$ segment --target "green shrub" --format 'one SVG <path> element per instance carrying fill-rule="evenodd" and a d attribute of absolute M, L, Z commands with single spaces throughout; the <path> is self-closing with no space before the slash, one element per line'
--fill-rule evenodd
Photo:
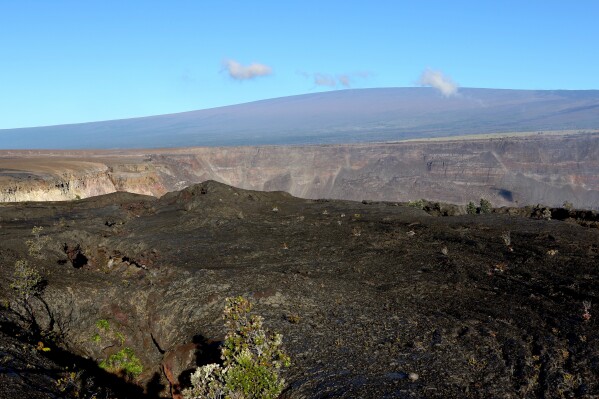
<path fill-rule="evenodd" d="M 466 210 L 467 214 L 476 214 L 477 212 L 477 208 L 475 204 L 471 201 L 467 204 Z"/>
<path fill-rule="evenodd" d="M 42 290 L 42 283 L 43 279 L 37 270 L 30 266 L 26 260 L 17 260 L 15 263 L 15 267 L 13 273 L 13 280 L 9 287 L 15 291 L 16 299 L 27 302 L 30 297 L 40 294 Z"/>
<path fill-rule="evenodd" d="M 41 232 L 43 231 L 43 226 L 34 226 L 32 229 L 32 233 L 34 237 L 33 239 L 26 240 L 26 244 L 28 248 L 28 252 L 31 257 L 38 259 L 43 259 L 43 256 L 41 252 L 44 246 L 49 242 L 50 238 L 47 236 L 41 236 Z"/>
<path fill-rule="evenodd" d="M 490 201 L 487 200 L 483 198 L 481 198 L 480 201 L 480 213 L 483 214 L 487 214 L 491 213 L 492 209 L 492 205 L 491 205 Z"/>
<path fill-rule="evenodd" d="M 220 399 L 225 397 L 224 374 L 224 369 L 218 364 L 213 363 L 196 368 L 196 371 L 191 376 L 190 380 L 191 380 L 192 387 L 186 389 L 182 392 L 185 399 Z"/>
<path fill-rule="evenodd" d="M 132 349 L 128 347 L 124 347 L 119 351 L 111 355 L 99 364 L 100 367 L 112 373 L 118 374 L 122 374 L 128 377 L 137 377 L 142 373 L 143 369 L 141 362 Z"/>
<path fill-rule="evenodd" d="M 43 291 L 44 287 L 44 280 L 38 271 L 34 268 L 30 266 L 26 260 L 16 260 L 11 281 L 9 286 L 13 293 L 6 302 L 6 308 L 19 317 L 21 321 L 27 324 L 27 329 L 36 332 L 41 332 L 40 329 L 41 328 L 36 319 L 36 315 L 32 307 L 31 302 L 32 298 L 39 297 Z"/>
<path fill-rule="evenodd" d="M 408 206 L 417 208 L 422 209 L 424 209 L 424 207 L 426 204 L 426 200 L 422 199 L 418 200 L 410 201 L 408 203 Z"/>
<path fill-rule="evenodd" d="M 290 366 L 290 357 L 281 349 L 282 335 L 266 331 L 263 327 L 263 318 L 259 316 L 250 314 L 252 306 L 248 300 L 242 297 L 227 298 L 223 316 L 227 333 L 225 340 L 221 348 L 221 356 L 223 360 L 223 366 L 216 364 L 210 364 L 198 368 L 191 377 L 192 387 L 183 391 L 184 399 L 217 398 L 273 399 L 278 397 L 284 388 L 284 381 L 279 375 L 280 368 Z"/>

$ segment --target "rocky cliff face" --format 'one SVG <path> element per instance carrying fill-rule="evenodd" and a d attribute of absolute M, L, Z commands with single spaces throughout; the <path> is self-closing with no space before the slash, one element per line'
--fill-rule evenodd
<path fill-rule="evenodd" d="M 117 191 L 125 191 L 156 196 L 210 179 L 245 189 L 286 191 L 293 195 L 308 198 L 332 198 L 358 200 L 406 201 L 422 198 L 439 201 L 461 203 L 487 198 L 496 206 L 510 206 L 540 203 L 555 207 L 567 200 L 580 208 L 599 208 L 599 134 L 579 135 L 510 137 L 474 140 L 457 140 L 356 145 L 314 146 L 198 148 L 144 151 L 131 151 L 126 153 L 92 152 L 78 153 L 43 152 L 20 154 L 11 151 L 0 158 L 0 201 L 55 200 L 80 198 Z M 69 160 L 69 170 L 64 172 L 65 157 Z"/>
<path fill-rule="evenodd" d="M 72 163 L 67 165 L 63 162 L 51 163 L 53 168 L 51 172 L 38 169 L 34 161 L 32 170 L 1 169 L 0 174 L 0 201 L 5 202 L 38 201 L 57 201 L 88 197 L 114 192 L 115 187 L 108 173 L 108 167 L 102 164 L 83 162 Z"/>
<path fill-rule="evenodd" d="M 61 201 L 85 198 L 121 191 L 125 191 L 158 196 L 168 191 L 162 186 L 153 166 L 142 162 L 131 162 L 123 163 L 118 159 L 114 159 L 89 162 L 83 156 L 71 158 L 48 158 L 44 153 L 16 158 L 8 157 L 0 159 L 0 202 L 49 201 Z"/>

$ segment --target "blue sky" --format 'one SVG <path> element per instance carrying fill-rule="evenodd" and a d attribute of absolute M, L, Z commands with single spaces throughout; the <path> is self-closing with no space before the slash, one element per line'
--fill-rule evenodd
<path fill-rule="evenodd" d="M 0 0 L 0 129 L 103 120 L 187 111 L 290 95 L 350 88 L 418 86 L 422 73 L 428 69 L 438 71 L 462 87 L 530 89 L 599 89 L 599 0 L 562 1 L 371 1 L 176 1 L 122 1 Z"/>

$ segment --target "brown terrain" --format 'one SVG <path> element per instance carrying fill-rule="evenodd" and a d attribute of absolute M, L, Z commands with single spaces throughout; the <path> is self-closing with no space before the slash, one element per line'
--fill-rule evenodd
<path fill-rule="evenodd" d="M 516 206 L 540 204 L 557 207 L 567 200 L 578 208 L 599 209 L 599 133 L 565 134 L 502 135 L 494 138 L 472 138 L 373 144 L 245 147 L 205 147 L 153 150 L 60 151 L 46 150 L 0 150 L 0 201 L 53 201 L 83 198 L 120 191 L 159 196 L 209 179 L 242 188 L 257 190 L 279 190 L 304 198 L 330 198 L 352 200 L 408 201 L 422 198 L 461 204 L 487 197 L 495 206 Z"/>
<path fill-rule="evenodd" d="M 0 398 L 173 398 L 195 366 L 216 360 L 215 351 L 223 338 L 222 311 L 225 297 L 242 295 L 250 299 L 268 327 L 280 332 L 293 363 L 284 373 L 287 385 L 283 398 L 597 398 L 599 394 L 599 233 L 597 212 L 562 209 L 502 208 L 487 214 L 461 215 L 461 207 L 428 202 L 419 207 L 392 202 L 299 199 L 283 192 L 248 191 L 209 181 L 158 198 L 118 192 L 77 201 L 12 203 L 0 204 Z M 101 370 L 97 364 L 124 345 L 132 349 L 144 365 L 139 378 L 127 380 Z M 43 282 L 23 306 L 14 299 L 14 263 L 23 258 L 43 276 Z M 122 334 L 122 343 L 98 345 L 95 337 L 100 319 Z M 369 151 L 336 147 L 311 149 L 349 154 L 353 166 Z M 244 151 L 257 155 L 254 165 L 260 165 L 260 149 L 234 149 L 221 155 L 221 162 Z M 203 157 L 180 154 L 181 160 L 197 169 Z M 412 145 L 375 147 L 376 151 L 400 147 L 406 154 L 422 148 Z M 476 148 L 501 148 L 501 141 L 470 144 Z M 154 155 L 165 165 L 177 155 Z M 467 176 L 492 176 L 487 170 Z M 443 176 L 442 165 L 430 169 Z M 44 227 L 35 236 L 33 226 Z M 243 174 L 228 170 L 228 176 Z M 361 187 L 339 186 L 360 191 Z"/>

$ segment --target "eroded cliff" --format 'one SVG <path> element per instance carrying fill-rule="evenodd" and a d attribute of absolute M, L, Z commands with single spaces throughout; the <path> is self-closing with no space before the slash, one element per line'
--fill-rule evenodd
<path fill-rule="evenodd" d="M 116 152 L 5 151 L 0 154 L 0 201 L 59 200 L 81 198 L 118 191 L 125 191 L 156 196 L 210 179 L 245 189 L 285 191 L 304 198 L 331 198 L 357 200 L 407 201 L 421 198 L 462 204 L 482 197 L 490 199 L 495 206 L 509 206 L 541 203 L 555 207 L 567 200 L 580 208 L 599 208 L 599 134 L 585 134 L 550 136 L 539 134 L 521 137 L 350 145 L 243 147 L 202 147 L 178 149 Z"/>

